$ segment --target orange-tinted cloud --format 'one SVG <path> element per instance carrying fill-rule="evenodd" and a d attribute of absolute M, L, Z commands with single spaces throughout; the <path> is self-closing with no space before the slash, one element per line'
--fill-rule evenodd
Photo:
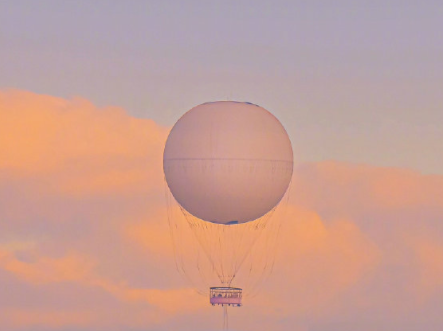
<path fill-rule="evenodd" d="M 38 176 L 47 180 L 46 189 L 68 194 L 76 194 L 80 195 L 106 193 L 125 190 L 132 191 L 136 188 L 146 191 L 146 183 L 152 188 L 162 185 L 162 177 L 154 176 L 161 170 L 161 160 L 156 157 L 162 152 L 167 130 L 150 120 L 136 119 L 127 115 L 123 109 L 115 107 L 99 109 L 86 100 L 79 98 L 68 100 L 48 96 L 13 90 L 0 93 L 0 156 L 0 167 L 10 176 Z"/>
<path fill-rule="evenodd" d="M 167 220 L 162 164 L 162 152 L 168 129 L 149 120 L 132 118 L 122 109 L 113 107 L 99 108 L 80 98 L 69 100 L 20 91 L 0 91 L 0 285 L 4 290 L 0 299 L 0 330 L 60 330 L 72 328 L 76 330 L 208 330 L 218 328 L 221 312 L 207 304 L 207 298 L 198 296 L 176 271 Z M 231 312 L 232 325 L 239 330 L 358 330 L 362 331 L 403 329 L 409 331 L 443 325 L 443 319 L 437 310 L 442 305 L 443 280 L 443 176 L 425 176 L 409 170 L 330 162 L 300 165 L 296 170 L 283 223 L 274 271 L 257 296 L 245 298 L 245 306 Z"/>
<path fill-rule="evenodd" d="M 0 318 L 2 321 L 2 327 L 9 330 L 24 329 L 28 329 L 30 326 L 36 328 L 43 328 L 55 330 L 62 329 L 67 325 L 79 328 L 86 328 L 90 326 L 93 319 L 92 317 L 93 313 L 89 311 L 57 311 L 56 309 L 50 310 L 40 309 L 6 308 L 1 310 L 0 311 Z"/>

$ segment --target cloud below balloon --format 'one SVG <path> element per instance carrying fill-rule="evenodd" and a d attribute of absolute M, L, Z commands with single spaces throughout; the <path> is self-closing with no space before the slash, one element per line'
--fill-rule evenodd
<path fill-rule="evenodd" d="M 0 330 L 31 330 L 209 330 L 220 324 L 221 312 L 207 304 L 207 298 L 198 296 L 176 272 L 165 210 L 162 153 L 168 129 L 150 120 L 133 118 L 122 109 L 114 107 L 98 108 L 83 98 L 63 99 L 24 91 L 9 90 L 0 92 L 0 283 L 4 291 L 0 299 Z M 231 325 L 240 330 L 327 330 L 386 330 L 401 329 L 410 331 L 443 328 L 443 319 L 438 311 L 442 304 L 443 284 L 443 175 L 422 175 L 412 170 L 359 165 L 330 161 L 299 165 L 296 169 L 282 229 L 274 272 L 255 298 L 246 299 L 244 308 L 231 311 Z"/>

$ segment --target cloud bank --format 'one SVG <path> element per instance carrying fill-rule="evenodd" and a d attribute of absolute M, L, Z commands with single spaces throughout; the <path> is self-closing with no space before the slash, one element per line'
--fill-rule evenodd
<path fill-rule="evenodd" d="M 150 120 L 133 118 L 122 109 L 114 107 L 98 108 L 83 98 L 63 99 L 24 91 L 9 90 L 0 92 L 0 284 L 3 292 L 0 298 L 0 330 L 211 330 L 220 324 L 221 311 L 207 304 L 207 299 L 200 296 L 176 273 L 166 217 L 162 165 L 163 146 L 169 129 Z M 274 272 L 256 297 L 247 299 L 244 307 L 231 311 L 231 325 L 237 330 L 315 331 L 350 330 L 435 330 L 443 327 L 443 318 L 440 312 L 443 301 L 443 175 L 425 176 L 408 169 L 382 168 L 329 161 L 298 166 L 295 171 Z"/>

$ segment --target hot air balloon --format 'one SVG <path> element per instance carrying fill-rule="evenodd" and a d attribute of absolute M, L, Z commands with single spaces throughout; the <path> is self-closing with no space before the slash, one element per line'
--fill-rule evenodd
<path fill-rule="evenodd" d="M 279 222 L 271 222 L 276 208 L 287 192 L 293 172 L 293 155 L 291 143 L 286 131 L 277 118 L 264 108 L 248 102 L 218 101 L 205 103 L 192 108 L 179 119 L 170 132 L 165 145 L 163 161 L 168 207 L 168 218 L 175 249 L 177 269 L 183 274 L 199 289 L 201 284 L 209 287 L 209 297 L 211 305 L 242 306 L 243 288 L 255 277 L 258 283 L 272 267 L 273 248 L 276 244 Z M 243 267 L 245 283 L 240 287 L 233 287 L 233 282 L 238 282 Z"/>

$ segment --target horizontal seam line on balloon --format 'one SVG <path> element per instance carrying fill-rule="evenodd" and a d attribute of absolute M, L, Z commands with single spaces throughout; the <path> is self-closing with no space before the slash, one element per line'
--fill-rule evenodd
<path fill-rule="evenodd" d="M 167 158 L 169 159 L 164 159 L 164 161 L 215 161 L 225 160 L 236 161 L 257 161 L 276 162 L 293 163 L 293 161 L 283 160 L 260 159 L 253 159 L 233 158 Z"/>

